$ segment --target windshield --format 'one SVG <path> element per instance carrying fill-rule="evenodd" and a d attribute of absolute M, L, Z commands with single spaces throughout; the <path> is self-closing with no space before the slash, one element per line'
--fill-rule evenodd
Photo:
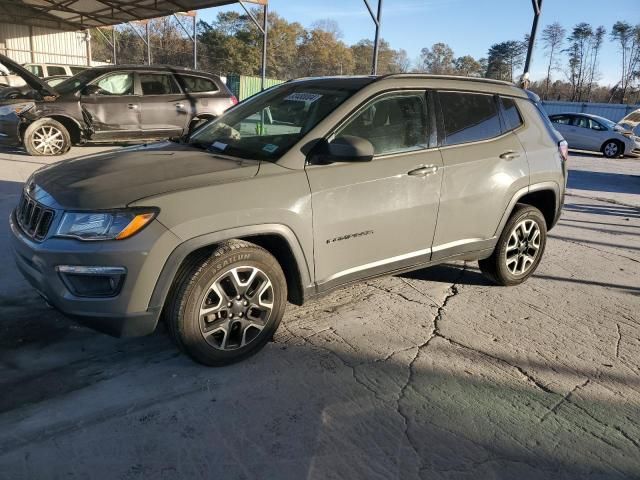
<path fill-rule="evenodd" d="M 196 131 L 189 139 L 189 143 L 198 147 L 240 158 L 275 161 L 282 157 L 289 149 L 331 112 L 355 92 L 358 88 L 316 86 L 305 83 L 300 84 L 284 84 L 268 90 L 240 104 L 211 123 Z"/>
<path fill-rule="evenodd" d="M 597 121 L 601 123 L 610 129 L 614 129 L 616 125 L 616 123 L 610 120 L 603 117 L 594 117 Z"/>
<path fill-rule="evenodd" d="M 72 93 L 78 91 L 88 83 L 98 76 L 102 72 L 93 70 L 85 70 L 71 77 L 56 85 L 55 89 L 58 93 L 63 94 Z"/>

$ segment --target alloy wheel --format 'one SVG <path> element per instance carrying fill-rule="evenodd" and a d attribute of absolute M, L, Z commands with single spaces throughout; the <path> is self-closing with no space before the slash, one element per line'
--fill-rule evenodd
<path fill-rule="evenodd" d="M 617 143 L 613 142 L 610 142 L 606 144 L 604 148 L 604 152 L 605 156 L 609 157 L 613 157 L 617 155 L 619 147 L 618 147 Z"/>
<path fill-rule="evenodd" d="M 56 127 L 48 125 L 44 125 L 35 130 L 33 133 L 32 141 L 34 149 L 39 153 L 45 155 L 49 154 L 51 155 L 55 155 L 61 152 L 64 147 L 65 140 L 62 132 Z"/>
<path fill-rule="evenodd" d="M 273 286 L 269 277 L 261 270 L 252 266 L 243 266 L 230 269 L 219 275 L 208 288 L 202 301 L 199 313 L 200 330 L 207 343 L 220 350 L 232 350 L 244 347 L 256 339 L 267 324 L 271 316 L 274 300 Z"/>
<path fill-rule="evenodd" d="M 505 254 L 505 259 L 506 267 L 512 275 L 519 276 L 524 275 L 531 267 L 535 262 L 540 250 L 540 242 L 541 238 L 539 224 L 534 220 L 530 219 L 526 219 L 516 224 L 509 237 Z"/>

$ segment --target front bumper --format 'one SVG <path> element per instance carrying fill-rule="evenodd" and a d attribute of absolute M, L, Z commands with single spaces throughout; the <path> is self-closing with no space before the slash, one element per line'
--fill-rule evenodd
<path fill-rule="evenodd" d="M 14 113 L 0 113 L 0 145 L 16 146 L 21 144 L 20 129 L 21 119 Z"/>
<path fill-rule="evenodd" d="M 65 315 L 101 332 L 120 337 L 147 335 L 155 330 L 161 311 L 161 306 L 149 306 L 149 301 L 164 262 L 176 244 L 173 236 L 158 222 L 153 222 L 141 232 L 128 240 L 105 242 L 84 242 L 72 239 L 48 238 L 41 242 L 34 241 L 23 232 L 17 222 L 13 211 L 10 218 L 11 244 L 17 267 L 29 283 L 54 307 Z M 56 268 L 61 265 L 93 265 L 125 267 L 127 273 L 119 293 L 113 297 L 79 297 L 72 294 Z"/>

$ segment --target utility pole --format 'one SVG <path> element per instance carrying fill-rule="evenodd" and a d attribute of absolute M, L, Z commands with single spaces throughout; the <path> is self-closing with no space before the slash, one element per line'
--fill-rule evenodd
<path fill-rule="evenodd" d="M 377 14 L 374 15 L 373 9 L 371 7 L 368 0 L 363 0 L 375 25 L 375 35 L 373 53 L 371 75 L 377 75 L 379 49 L 380 37 L 381 19 L 382 13 L 382 6 L 383 0 L 378 0 L 377 10 Z"/>
<path fill-rule="evenodd" d="M 530 34 L 526 58 L 521 83 L 523 88 L 528 88 L 529 84 L 529 77 L 530 65 L 538 26 L 538 22 L 541 14 L 542 4 L 542 0 L 531 0 L 534 13 L 534 17 Z"/>

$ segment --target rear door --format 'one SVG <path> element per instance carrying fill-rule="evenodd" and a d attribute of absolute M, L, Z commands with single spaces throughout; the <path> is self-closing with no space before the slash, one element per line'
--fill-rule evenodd
<path fill-rule="evenodd" d="M 573 145 L 569 141 L 569 145 L 574 148 L 589 150 L 593 150 L 594 140 L 594 133 L 596 132 L 591 130 L 591 123 L 590 118 L 579 115 L 575 115 L 572 119 L 571 126 L 569 127 L 572 134 L 572 139 L 574 139 Z"/>
<path fill-rule="evenodd" d="M 574 148 L 574 144 L 576 143 L 577 139 L 575 133 L 575 127 L 571 126 L 573 115 L 559 114 L 557 115 L 551 115 L 550 119 L 553 124 L 554 128 L 562 135 L 569 145 L 570 148 Z"/>
<path fill-rule="evenodd" d="M 186 96 L 181 90 L 173 75 L 168 72 L 139 72 L 138 77 L 142 96 L 140 109 L 142 134 L 146 137 L 161 137 L 180 136 L 186 128 L 190 120 L 191 107 Z"/>
<path fill-rule="evenodd" d="M 434 139 L 430 134 L 433 128 L 432 113 L 425 90 L 387 92 L 371 100 L 341 125 L 329 139 L 349 134 L 369 140 L 374 145 L 375 155 L 371 162 L 350 162 L 314 165 L 308 165 L 306 169 L 312 193 L 315 267 L 316 278 L 321 289 L 382 272 L 426 262 L 430 259 L 430 252 L 438 211 L 442 161 Z"/>
<path fill-rule="evenodd" d="M 515 132 L 521 127 L 522 121 L 513 100 L 505 97 L 503 101 L 506 111 L 504 115 L 505 121 L 501 121 L 499 97 L 489 94 L 452 91 L 439 91 L 438 95 L 441 112 L 440 124 L 444 133 L 441 150 L 444 164 L 438 223 L 433 244 L 433 258 L 438 259 L 466 252 L 484 249 L 489 244 L 510 201 L 516 192 L 529 184 L 529 169 L 526 154 Z M 504 123 L 510 115 L 509 126 Z"/>
<path fill-rule="evenodd" d="M 117 71 L 106 74 L 90 83 L 92 90 L 90 94 L 84 92 L 81 97 L 81 104 L 88 123 L 92 126 L 92 140 L 103 140 L 139 138 L 140 134 L 140 98 L 135 93 L 133 72 L 127 71 Z"/>

